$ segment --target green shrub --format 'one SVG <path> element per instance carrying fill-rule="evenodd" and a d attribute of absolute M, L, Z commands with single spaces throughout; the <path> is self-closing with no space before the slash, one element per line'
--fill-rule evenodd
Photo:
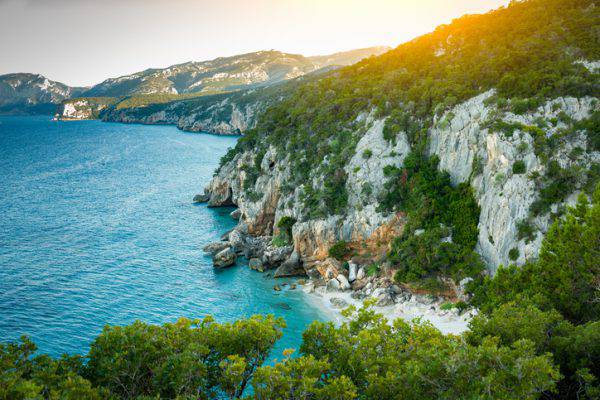
<path fill-rule="evenodd" d="M 528 243 L 534 240 L 536 236 L 536 230 L 532 224 L 529 220 L 525 219 L 517 223 L 517 237 L 519 241 L 524 239 Z"/>
<path fill-rule="evenodd" d="M 512 170 L 513 174 L 524 174 L 526 171 L 526 166 L 525 162 L 521 160 L 518 160 L 513 163 Z"/>
<path fill-rule="evenodd" d="M 513 261 L 516 261 L 519 257 L 520 254 L 518 248 L 511 248 L 508 254 L 509 259 Z"/>
<path fill-rule="evenodd" d="M 375 263 L 372 263 L 365 268 L 365 272 L 367 276 L 371 277 L 372 276 L 376 276 L 379 274 L 380 270 L 380 265 Z"/>
<path fill-rule="evenodd" d="M 282 235 L 277 235 L 272 238 L 272 245 L 276 247 L 284 247 L 289 245 L 290 241 L 288 237 L 284 234 Z"/>
<path fill-rule="evenodd" d="M 331 246 L 328 253 L 330 257 L 334 258 L 340 261 L 344 261 L 351 256 L 351 249 L 349 248 L 349 244 L 345 241 L 339 241 L 335 243 L 335 244 Z"/>
<path fill-rule="evenodd" d="M 283 234 L 287 239 L 289 241 L 293 240 L 292 239 L 292 231 L 293 225 L 297 222 L 296 219 L 290 216 L 284 216 L 278 221 L 277 226 L 281 230 Z"/>
<path fill-rule="evenodd" d="M 372 157 L 373 153 L 372 150 L 368 149 L 365 149 L 362 154 L 362 156 L 364 159 L 368 159 Z"/>

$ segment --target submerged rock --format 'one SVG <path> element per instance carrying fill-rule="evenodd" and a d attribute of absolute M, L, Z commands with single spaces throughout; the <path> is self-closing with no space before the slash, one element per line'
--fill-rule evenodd
<path fill-rule="evenodd" d="M 276 303 L 275 305 L 280 308 L 284 310 L 291 310 L 292 308 L 289 304 L 282 302 L 280 303 Z"/>
<path fill-rule="evenodd" d="M 231 218 L 238 220 L 240 219 L 241 215 L 241 211 L 240 209 L 236 209 L 230 213 Z"/>
<path fill-rule="evenodd" d="M 235 264 L 237 258 L 236 254 L 231 247 L 227 247 L 229 248 L 224 249 L 213 256 L 213 266 L 216 268 L 223 268 L 231 266 Z"/>
<path fill-rule="evenodd" d="M 250 269 L 255 270 L 260 272 L 264 272 L 264 267 L 261 259 L 257 258 L 252 258 L 249 260 L 249 264 L 248 264 Z"/>

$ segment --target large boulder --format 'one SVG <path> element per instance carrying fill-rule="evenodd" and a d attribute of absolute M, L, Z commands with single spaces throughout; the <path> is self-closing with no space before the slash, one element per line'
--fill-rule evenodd
<path fill-rule="evenodd" d="M 352 262 L 350 263 L 349 264 L 349 273 L 348 280 L 349 282 L 353 282 L 357 279 L 358 265 Z"/>
<path fill-rule="evenodd" d="M 238 208 L 231 212 L 230 215 L 233 219 L 239 220 L 241 216 L 241 210 Z"/>
<path fill-rule="evenodd" d="M 210 199 L 210 195 L 205 193 L 206 194 L 196 194 L 193 198 L 193 202 L 196 203 L 205 203 L 209 201 Z"/>
<path fill-rule="evenodd" d="M 281 264 L 276 270 L 274 274 L 275 278 L 289 277 L 296 276 L 302 276 L 306 275 L 301 263 L 299 255 L 297 252 L 293 252 L 288 259 Z"/>
<path fill-rule="evenodd" d="M 236 261 L 237 256 L 234 250 L 230 247 L 229 247 L 219 252 L 213 256 L 213 266 L 216 268 L 225 268 L 234 265 Z"/>
<path fill-rule="evenodd" d="M 274 267 L 278 266 L 287 259 L 293 250 L 292 246 L 285 246 L 281 247 L 270 247 L 265 251 L 263 255 L 262 260 L 264 264 L 270 267 Z"/>
<path fill-rule="evenodd" d="M 339 274 L 337 277 L 338 282 L 339 280 L 340 285 L 339 285 L 341 290 L 350 290 L 351 288 L 351 286 L 344 274 Z"/>
<path fill-rule="evenodd" d="M 323 261 L 315 265 L 321 276 L 326 280 L 334 279 L 339 275 L 341 270 L 342 270 L 342 266 L 341 262 L 333 258 L 328 258 Z"/>
<path fill-rule="evenodd" d="M 340 289 L 340 282 L 336 279 L 332 279 L 327 282 L 326 289 L 328 292 L 332 292 L 339 291 Z"/>
<path fill-rule="evenodd" d="M 272 238 L 269 236 L 263 236 L 257 237 L 251 236 L 247 236 L 245 240 L 245 254 L 246 258 L 262 258 L 266 249 L 269 248 Z"/>
<path fill-rule="evenodd" d="M 209 255 L 214 255 L 229 247 L 231 247 L 230 246 L 229 242 L 223 241 L 219 241 L 217 242 L 213 242 L 203 247 L 203 252 L 211 254 Z"/>
<path fill-rule="evenodd" d="M 245 237 L 246 235 L 240 231 L 236 229 L 234 229 L 229 233 L 228 238 L 228 240 L 231 245 L 233 249 L 236 253 L 243 253 L 246 244 Z"/>

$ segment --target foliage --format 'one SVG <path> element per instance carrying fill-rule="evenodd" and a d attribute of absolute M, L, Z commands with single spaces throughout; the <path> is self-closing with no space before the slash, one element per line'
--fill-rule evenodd
<path fill-rule="evenodd" d="M 436 275 L 450 276 L 458 280 L 464 277 L 477 275 L 485 268 L 479 257 L 471 249 L 462 247 L 454 243 L 445 240 L 449 233 L 447 229 L 441 228 L 432 228 L 419 235 L 414 235 L 405 239 L 396 239 L 393 245 L 393 250 L 390 255 L 390 260 L 399 266 L 395 276 L 396 282 L 412 282 Z"/>
<path fill-rule="evenodd" d="M 507 398 L 536 399 L 542 391 L 552 389 L 558 374 L 548 355 L 535 355 L 533 342 L 525 340 L 516 343 L 510 347 L 499 345 L 496 339 L 487 339 L 474 347 L 455 335 L 445 336 L 429 324 L 416 322 L 412 325 L 397 319 L 392 325 L 367 307 L 362 309 L 348 322 L 344 322 L 338 328 L 332 323 L 315 322 L 304 332 L 301 350 L 306 356 L 325 361 L 331 366 L 321 375 L 330 379 L 346 377 L 349 381 L 345 387 L 347 391 L 356 390 L 359 398 L 372 399 L 414 399 L 463 398 L 492 399 Z M 302 385 L 294 387 L 299 393 Z"/>
<path fill-rule="evenodd" d="M 569 209 L 564 219 L 556 220 L 548 232 L 543 242 L 538 261 L 526 264 L 521 268 L 514 267 L 500 268 L 494 278 L 486 278 L 476 291 L 473 303 L 485 312 L 489 312 L 502 304 L 518 298 L 528 298 L 543 309 L 553 308 L 560 312 L 567 320 L 578 323 L 600 319 L 600 304 L 597 300 L 600 275 L 600 266 L 597 262 L 600 256 L 600 185 L 594 194 L 593 205 L 589 205 L 586 197 L 581 195 L 577 206 Z"/>
<path fill-rule="evenodd" d="M 575 190 L 581 178 L 580 171 L 575 168 L 562 168 L 557 161 L 553 160 L 548 164 L 546 173 L 540 183 L 539 193 L 539 197 L 531 206 L 530 210 L 534 216 L 542 215 L 550 210 L 550 207 L 554 204 L 562 201 Z"/>
<path fill-rule="evenodd" d="M 523 160 L 518 160 L 516 161 L 515 161 L 512 167 L 512 170 L 513 174 L 524 174 L 526 171 L 526 165 Z"/>
<path fill-rule="evenodd" d="M 272 240 L 272 245 L 276 247 L 284 247 L 290 245 L 290 238 L 284 234 L 279 234 L 281 235 L 275 235 Z"/>
<path fill-rule="evenodd" d="M 60 359 L 56 360 L 44 355 L 34 356 L 36 345 L 26 337 L 22 337 L 20 342 L 10 343 L 0 343 L 0 399 L 5 400 L 45 399 L 84 400 L 97 400 L 107 398 L 107 390 L 93 388 L 90 382 L 80 375 L 83 368 L 82 360 L 78 357 L 69 357 L 65 356 Z"/>
<path fill-rule="evenodd" d="M 352 382 L 345 376 L 337 377 L 331 377 L 329 371 L 333 368 L 326 360 L 317 360 L 311 355 L 295 358 L 288 358 L 274 366 L 266 366 L 257 371 L 254 381 L 255 395 L 256 400 L 283 399 L 306 400 L 349 400 L 357 398 L 356 390 Z"/>
<path fill-rule="evenodd" d="M 343 261 L 347 259 L 351 254 L 351 250 L 348 243 L 345 241 L 338 241 L 330 247 L 329 252 L 329 256 L 338 260 Z"/>
<path fill-rule="evenodd" d="M 508 255 L 510 260 L 512 261 L 516 261 L 519 257 L 520 254 L 518 248 L 512 248 L 511 250 L 510 248 Z"/>
<path fill-rule="evenodd" d="M 585 195 L 581 195 L 576 206 L 568 209 L 564 218 L 555 221 L 543 241 L 539 259 L 520 268 L 513 266 L 498 269 L 495 278 L 485 278 L 482 283 L 471 288 L 474 294 L 472 304 L 478 306 L 483 313 L 471 322 L 471 331 L 467 337 L 473 345 L 489 337 L 496 337 L 506 346 L 524 339 L 534 342 L 538 354 L 551 353 L 563 376 L 558 383 L 558 398 L 581 398 L 594 399 L 600 395 L 600 304 L 599 300 L 600 282 L 600 188 L 598 185 L 590 205 Z"/>
<path fill-rule="evenodd" d="M 477 241 L 478 233 L 479 208 L 473 196 L 470 186 L 465 183 L 453 188 L 448 173 L 439 171 L 437 157 L 428 157 L 412 151 L 405 159 L 402 168 L 388 166 L 383 170 L 387 179 L 383 196 L 380 203 L 383 210 L 407 212 L 409 223 L 403 235 L 393 241 L 389 259 L 399 266 L 395 278 L 399 282 L 415 281 L 439 274 L 452 276 L 457 279 L 479 273 L 483 268 L 483 264 L 473 249 Z M 419 229 L 424 231 L 420 234 L 414 234 Z"/>
<path fill-rule="evenodd" d="M 283 233 L 286 237 L 288 241 L 291 241 L 292 237 L 292 231 L 293 225 L 297 222 L 295 218 L 288 216 L 284 216 L 278 221 L 277 226 Z"/>
<path fill-rule="evenodd" d="M 210 398 L 223 392 L 241 395 L 257 368 L 262 365 L 274 344 L 281 336 L 284 325 L 283 320 L 272 317 L 254 316 L 248 319 L 226 324 L 216 324 L 208 317 L 201 321 L 180 320 L 176 323 L 161 326 L 149 325 L 138 321 L 131 325 L 122 327 L 106 327 L 91 345 L 86 375 L 94 384 L 107 388 L 114 396 L 127 399 L 143 396 L 160 396 L 164 398 L 174 398 L 178 396 L 191 396 Z"/>
<path fill-rule="evenodd" d="M 372 276 L 377 276 L 379 273 L 381 268 L 379 264 L 375 263 L 371 263 L 373 264 L 369 264 L 365 269 L 365 272 L 367 276 L 371 277 Z"/>
<path fill-rule="evenodd" d="M 535 230 L 532 224 L 529 220 L 525 219 L 517 223 L 517 238 L 520 240 L 525 239 L 526 242 L 530 242 L 534 240 L 536 235 Z"/>

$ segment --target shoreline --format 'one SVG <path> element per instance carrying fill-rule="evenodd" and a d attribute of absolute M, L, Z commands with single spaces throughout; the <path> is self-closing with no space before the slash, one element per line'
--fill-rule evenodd
<path fill-rule="evenodd" d="M 409 323 L 416 319 L 430 323 L 444 334 L 452 334 L 459 335 L 468 330 L 469 321 L 478 313 L 473 309 L 467 310 L 460 314 L 455 309 L 449 310 L 440 310 L 439 306 L 444 302 L 435 301 L 429 305 L 416 301 L 414 297 L 410 300 L 399 302 L 391 305 L 381 306 L 374 305 L 373 310 L 387 319 L 388 323 L 392 324 L 396 319 L 401 319 Z M 356 299 L 352 297 L 353 291 L 326 291 L 324 286 L 312 291 L 312 282 L 308 281 L 305 285 L 300 285 L 308 302 L 316 307 L 325 315 L 329 316 L 335 324 L 340 324 L 348 319 L 341 315 L 342 311 L 349 306 L 362 307 L 365 300 Z M 347 305 L 340 307 L 333 304 L 332 299 L 339 304 L 337 299 L 344 301 Z"/>
<path fill-rule="evenodd" d="M 387 319 L 390 324 L 399 318 L 409 323 L 415 320 L 430 323 L 444 334 L 460 334 L 467 330 L 470 321 L 477 313 L 477 309 L 460 309 L 456 299 L 464 301 L 463 284 L 462 280 L 454 289 L 455 297 L 439 294 L 414 292 L 409 288 L 396 284 L 390 274 L 371 275 L 366 272 L 366 265 L 359 265 L 351 260 L 345 269 L 340 261 L 330 257 L 322 260 L 312 260 L 308 270 L 306 262 L 292 244 L 281 247 L 274 245 L 272 236 L 255 236 L 249 233 L 244 223 L 239 220 L 240 212 L 237 207 L 229 216 L 239 221 L 236 227 L 222 235 L 220 241 L 210 243 L 203 248 L 203 252 L 212 256 L 213 268 L 248 268 L 267 274 L 273 281 L 273 290 L 281 291 L 285 284 L 278 284 L 278 278 L 304 278 L 297 282 L 297 289 L 303 291 L 305 299 L 336 324 L 340 324 L 347 319 L 341 315 L 341 311 L 351 306 L 361 308 L 365 300 L 370 299 L 374 301 L 373 310 Z M 205 203 L 210 199 L 205 195 L 195 195 L 193 203 Z M 248 261 L 238 263 L 243 259 Z"/>

